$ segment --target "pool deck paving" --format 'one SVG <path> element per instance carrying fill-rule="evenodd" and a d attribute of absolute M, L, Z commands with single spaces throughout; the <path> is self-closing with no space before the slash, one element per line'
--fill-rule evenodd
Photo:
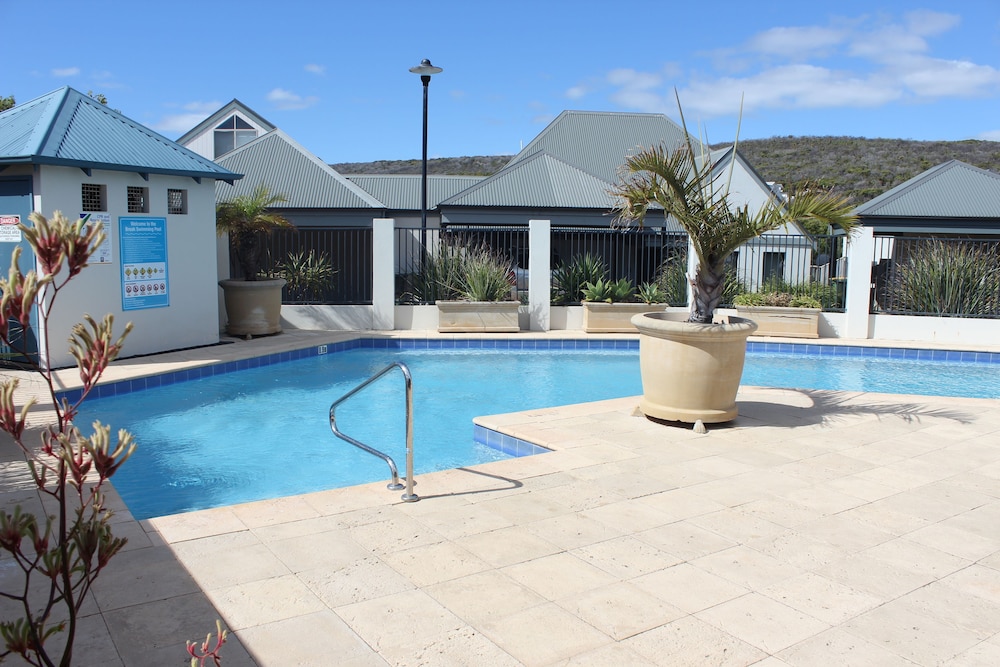
<path fill-rule="evenodd" d="M 850 392 L 741 387 L 738 419 L 704 433 L 649 421 L 638 412 L 638 397 L 481 417 L 482 426 L 550 448 L 553 452 L 417 476 L 419 502 L 405 503 L 384 482 L 138 521 L 112 492 L 115 533 L 130 540 L 100 576 L 84 611 L 74 664 L 149 667 L 185 664 L 185 640 L 202 640 L 220 618 L 231 634 L 222 652 L 224 666 L 655 665 L 929 665 L 996 666 L 1000 655 L 1000 400 L 941 398 Z M 349 334 L 291 331 L 276 337 L 119 361 L 105 377 L 114 380 L 341 340 Z M 38 502 L 13 443 L 1 440 L 0 467 L 4 508 Z M 9 560 L 0 559 L 0 590 L 16 575 Z M 72 374 L 61 374 L 60 381 L 72 387 Z"/>

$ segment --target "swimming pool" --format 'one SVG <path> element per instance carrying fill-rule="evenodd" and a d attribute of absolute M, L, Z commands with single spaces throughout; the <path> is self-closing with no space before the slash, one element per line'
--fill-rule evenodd
<path fill-rule="evenodd" d="M 330 403 L 393 361 L 404 361 L 414 376 L 415 474 L 488 462 L 508 455 L 473 441 L 471 419 L 476 416 L 641 394 L 636 341 L 447 341 L 400 340 L 392 341 L 357 341 L 328 347 L 323 355 L 318 348 L 101 387 L 98 400 L 85 402 L 77 423 L 87 425 L 95 419 L 134 432 L 140 448 L 114 479 L 115 486 L 137 519 L 387 479 L 386 463 L 333 437 L 326 419 Z M 1000 397 L 1000 360 L 995 355 L 944 357 L 905 351 L 849 354 L 851 349 L 793 344 L 790 349 L 751 343 L 743 383 L 753 385 Z M 403 381 L 389 375 L 337 409 L 339 429 L 392 455 L 402 468 L 405 460 Z M 802 354 L 811 347 L 822 347 L 821 354 Z"/>

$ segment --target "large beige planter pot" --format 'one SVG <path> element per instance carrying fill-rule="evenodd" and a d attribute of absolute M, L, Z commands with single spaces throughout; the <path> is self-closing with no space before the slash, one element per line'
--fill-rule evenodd
<path fill-rule="evenodd" d="M 466 301 L 437 301 L 439 323 L 438 332 L 507 333 L 520 331 L 518 316 L 519 301 L 486 302 Z"/>
<path fill-rule="evenodd" d="M 271 279 L 251 281 L 227 279 L 219 282 L 223 290 L 227 317 L 226 333 L 233 336 L 248 337 L 278 333 L 282 332 L 280 316 L 282 289 L 287 282 L 283 279 Z"/>
<path fill-rule="evenodd" d="M 727 323 L 699 324 L 686 322 L 688 313 L 657 312 L 636 315 L 631 320 L 640 333 L 640 366 L 643 391 L 640 408 L 646 416 L 669 421 L 719 423 L 733 420 L 738 414 L 735 400 L 743 370 L 746 351 L 746 340 L 758 327 L 753 321 L 732 317 Z"/>
<path fill-rule="evenodd" d="M 621 302 L 590 302 L 584 301 L 582 305 L 583 309 L 583 330 L 588 333 L 636 333 L 636 327 L 631 322 L 633 315 L 651 311 L 664 311 L 668 304 L 625 303 Z"/>
<path fill-rule="evenodd" d="M 755 321 L 759 325 L 755 335 L 806 338 L 818 338 L 818 326 L 819 316 L 823 309 L 809 308 L 766 306 L 735 306 L 739 316 Z"/>

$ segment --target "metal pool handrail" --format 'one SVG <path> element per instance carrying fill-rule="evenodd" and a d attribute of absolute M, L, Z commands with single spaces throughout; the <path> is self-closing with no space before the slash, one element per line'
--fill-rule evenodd
<path fill-rule="evenodd" d="M 361 449 L 382 459 L 387 463 L 390 469 L 392 480 L 386 487 L 391 490 L 399 490 L 404 488 L 399 479 L 396 464 L 390 456 L 363 443 L 343 433 L 337 429 L 335 411 L 338 406 L 362 390 L 394 369 L 398 367 L 403 374 L 405 382 L 406 424 L 406 478 L 405 492 L 400 498 L 406 502 L 414 502 L 420 499 L 413 491 L 413 428 L 412 405 L 412 379 L 409 369 L 404 363 L 394 362 L 377 373 L 332 403 L 329 412 L 329 421 L 331 429 L 334 435 Z"/>

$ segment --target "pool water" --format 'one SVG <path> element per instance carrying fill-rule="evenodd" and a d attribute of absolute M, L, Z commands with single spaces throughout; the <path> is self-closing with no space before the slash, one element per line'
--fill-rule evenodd
<path fill-rule="evenodd" d="M 135 517 L 143 518 L 389 479 L 387 464 L 335 437 L 329 429 L 328 414 L 331 403 L 395 360 L 408 365 L 413 378 L 415 475 L 507 458 L 503 453 L 472 441 L 472 417 L 641 394 L 641 384 L 636 350 L 351 349 L 344 351 L 86 401 L 77 422 L 82 425 L 97 420 L 135 433 L 138 450 L 114 478 L 114 485 Z M 765 353 L 749 353 L 742 380 L 747 385 L 963 396 L 1000 397 L 1000 364 Z M 394 457 L 402 476 L 405 463 L 405 394 L 402 374 L 395 370 L 341 405 L 336 412 L 339 430 Z"/>

